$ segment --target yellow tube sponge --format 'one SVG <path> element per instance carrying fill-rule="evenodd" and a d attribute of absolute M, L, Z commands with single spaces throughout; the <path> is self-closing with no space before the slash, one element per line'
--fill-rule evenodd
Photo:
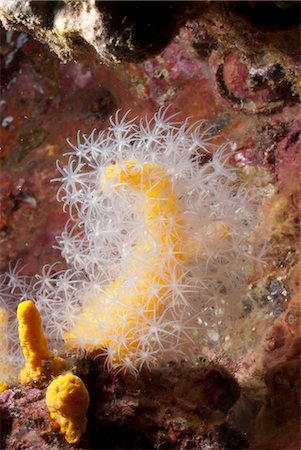
<path fill-rule="evenodd" d="M 20 342 L 25 359 L 26 360 L 25 365 L 21 370 L 19 375 L 21 383 L 24 384 L 40 381 L 43 376 L 52 375 L 56 375 L 64 369 L 65 364 L 63 359 L 55 356 L 49 351 L 47 339 L 44 335 L 41 318 L 39 312 L 32 301 L 27 300 L 22 302 L 18 305 L 17 314 L 19 324 L 18 329 Z"/>
<path fill-rule="evenodd" d="M 122 360 L 139 345 L 139 336 L 149 320 L 163 311 L 172 278 L 180 279 L 183 269 L 183 258 L 182 243 L 183 225 L 177 198 L 173 192 L 173 188 L 165 169 L 157 164 L 148 162 L 143 164 L 130 160 L 125 160 L 106 168 L 100 180 L 103 192 L 117 191 L 121 189 L 136 192 L 138 197 L 137 206 L 140 213 L 144 220 L 145 225 L 137 236 L 135 244 L 127 259 L 126 267 L 115 280 L 110 283 L 99 297 L 92 298 L 84 307 L 82 311 L 76 319 L 73 328 L 63 336 L 68 345 L 76 347 L 84 339 L 86 349 L 111 348 L 112 362 L 117 364 Z M 135 277 L 135 282 L 132 288 L 128 281 Z"/>
<path fill-rule="evenodd" d="M 71 372 L 66 372 L 53 380 L 48 387 L 46 393 L 46 404 L 49 410 L 51 419 L 55 421 L 59 425 L 61 433 L 62 433 L 69 444 L 74 444 L 78 443 L 82 435 L 86 431 L 87 420 L 86 415 L 89 404 L 89 394 L 82 380 Z"/>

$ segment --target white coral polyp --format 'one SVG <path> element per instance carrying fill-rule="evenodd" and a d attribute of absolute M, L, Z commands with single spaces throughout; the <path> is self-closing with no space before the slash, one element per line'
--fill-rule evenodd
<path fill-rule="evenodd" d="M 121 305 L 119 321 L 121 325 L 110 336 L 110 343 L 99 350 L 106 356 L 107 365 L 111 368 L 136 372 L 144 366 L 151 368 L 165 359 L 190 358 L 202 354 L 203 345 L 222 345 L 226 336 L 241 313 L 243 295 L 246 289 L 247 275 L 254 264 L 261 264 L 260 244 L 254 238 L 254 231 L 260 221 L 261 205 L 255 198 L 254 192 L 239 182 L 236 171 L 227 161 L 233 152 L 230 144 L 216 146 L 211 143 L 202 123 L 190 126 L 188 120 L 183 123 L 175 123 L 161 110 L 150 120 L 145 119 L 138 124 L 116 115 L 107 131 L 78 138 L 78 145 L 69 153 L 67 166 L 57 167 L 62 175 L 57 197 L 70 213 L 70 219 L 58 240 L 62 255 L 68 263 L 70 269 L 56 273 L 54 268 L 46 266 L 31 290 L 41 314 L 48 338 L 53 342 L 60 342 L 75 324 L 80 313 L 93 298 L 100 298 L 93 322 L 84 324 L 88 331 L 89 326 L 98 327 L 96 335 L 106 328 L 106 308 L 114 302 Z M 164 296 L 159 300 L 163 307 L 152 306 L 150 311 L 147 303 L 138 305 L 134 313 L 130 310 L 132 327 L 130 339 L 123 299 L 126 295 L 121 289 L 139 294 L 139 274 L 128 270 L 138 237 L 147 232 L 146 220 L 139 207 L 140 193 L 126 188 L 117 188 L 114 178 L 106 189 L 102 189 L 101 179 L 107 167 L 133 160 L 138 168 L 147 163 L 153 163 L 164 170 L 176 196 L 183 226 L 181 271 L 166 270 L 166 261 L 175 261 L 172 246 L 166 249 L 162 264 L 157 267 L 160 285 L 153 279 L 149 280 L 148 293 L 151 298 L 164 287 Z M 115 296 L 106 296 L 107 288 L 126 272 L 126 283 L 117 290 Z M 156 245 L 144 253 L 135 267 L 147 265 L 157 250 Z M 91 347 L 91 338 L 79 332 L 77 338 L 77 348 Z M 205 153 L 207 162 L 201 163 Z"/>

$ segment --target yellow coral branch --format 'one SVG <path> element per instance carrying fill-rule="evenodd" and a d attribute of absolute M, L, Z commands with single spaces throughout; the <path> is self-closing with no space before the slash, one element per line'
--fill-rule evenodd
<path fill-rule="evenodd" d="M 84 384 L 81 379 L 70 372 L 66 372 L 65 374 L 59 376 L 51 382 L 46 391 L 46 403 L 50 413 L 51 418 L 59 425 L 61 433 L 64 435 L 68 443 L 73 444 L 78 443 L 82 435 L 86 431 L 87 420 L 86 415 L 89 404 L 89 394 Z"/>
<path fill-rule="evenodd" d="M 109 166 L 105 171 L 101 179 L 103 191 L 122 188 L 131 190 L 141 194 L 139 208 L 145 219 L 146 226 L 137 237 L 134 249 L 127 262 L 127 268 L 119 277 L 106 288 L 101 296 L 91 299 L 85 306 L 77 318 L 73 327 L 64 337 L 67 344 L 76 348 L 83 339 L 88 350 L 108 347 L 113 344 L 114 357 L 112 361 L 117 364 L 122 356 L 137 345 L 132 329 L 143 327 L 143 323 L 137 323 L 142 320 L 137 314 L 137 310 L 144 310 L 144 318 L 150 318 L 154 313 L 158 314 L 163 310 L 165 297 L 168 291 L 172 277 L 179 278 L 183 270 L 182 264 L 183 256 L 182 246 L 183 238 L 183 225 L 177 198 L 173 192 L 173 188 L 165 169 L 154 163 L 139 164 L 134 161 L 128 160 Z M 134 276 L 136 280 L 133 288 L 128 288 L 128 282 Z M 123 342 L 115 338 L 123 335 Z"/>

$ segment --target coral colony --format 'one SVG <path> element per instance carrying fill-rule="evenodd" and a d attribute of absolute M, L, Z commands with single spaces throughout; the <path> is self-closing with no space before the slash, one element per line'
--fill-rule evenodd
<path fill-rule="evenodd" d="M 23 364 L 22 348 L 26 362 L 19 376 L 23 382 L 35 381 L 42 369 L 44 359 L 50 360 L 55 376 L 63 372 L 63 362 L 56 354 L 71 350 L 97 353 L 104 356 L 108 368 L 137 374 L 142 367 L 151 368 L 164 360 L 191 359 L 201 354 L 203 345 L 223 343 L 241 311 L 242 299 L 250 272 L 261 265 L 261 244 L 255 234 L 260 218 L 262 207 L 251 189 L 240 182 L 236 170 L 228 163 L 233 150 L 230 144 L 218 146 L 211 143 L 203 123 L 190 125 L 188 120 L 180 124 L 161 110 L 151 120 L 145 119 L 138 124 L 116 115 L 107 131 L 80 137 L 74 151 L 67 153 L 68 161 L 65 167 L 58 166 L 61 176 L 57 196 L 71 216 L 57 242 L 69 267 L 60 271 L 58 265 L 46 266 L 33 281 L 21 276 L 17 266 L 2 276 L 2 292 L 0 308 L 1 344 L 0 382 L 11 383 Z M 79 385 L 85 405 L 88 394 Z M 38 344 L 34 338 L 34 332 L 39 333 Z M 17 318 L 16 305 L 19 301 L 19 305 Z"/>

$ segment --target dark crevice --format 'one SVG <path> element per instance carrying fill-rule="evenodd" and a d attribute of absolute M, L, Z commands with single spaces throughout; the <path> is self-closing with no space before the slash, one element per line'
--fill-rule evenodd
<path fill-rule="evenodd" d="M 179 25 L 179 11 L 183 6 L 183 2 L 179 1 L 159 2 L 98 1 L 96 4 L 101 13 L 102 13 L 107 36 L 107 46 L 110 52 L 117 56 L 122 55 L 122 57 L 131 60 L 145 59 L 145 53 L 153 54 L 158 52 L 166 46 L 178 29 Z"/>
<path fill-rule="evenodd" d="M 300 2 L 285 1 L 242 1 L 231 4 L 236 11 L 236 12 L 244 16 L 247 21 L 253 26 L 264 31 L 277 31 L 291 27 L 300 24 L 300 18 L 301 6 Z"/>

